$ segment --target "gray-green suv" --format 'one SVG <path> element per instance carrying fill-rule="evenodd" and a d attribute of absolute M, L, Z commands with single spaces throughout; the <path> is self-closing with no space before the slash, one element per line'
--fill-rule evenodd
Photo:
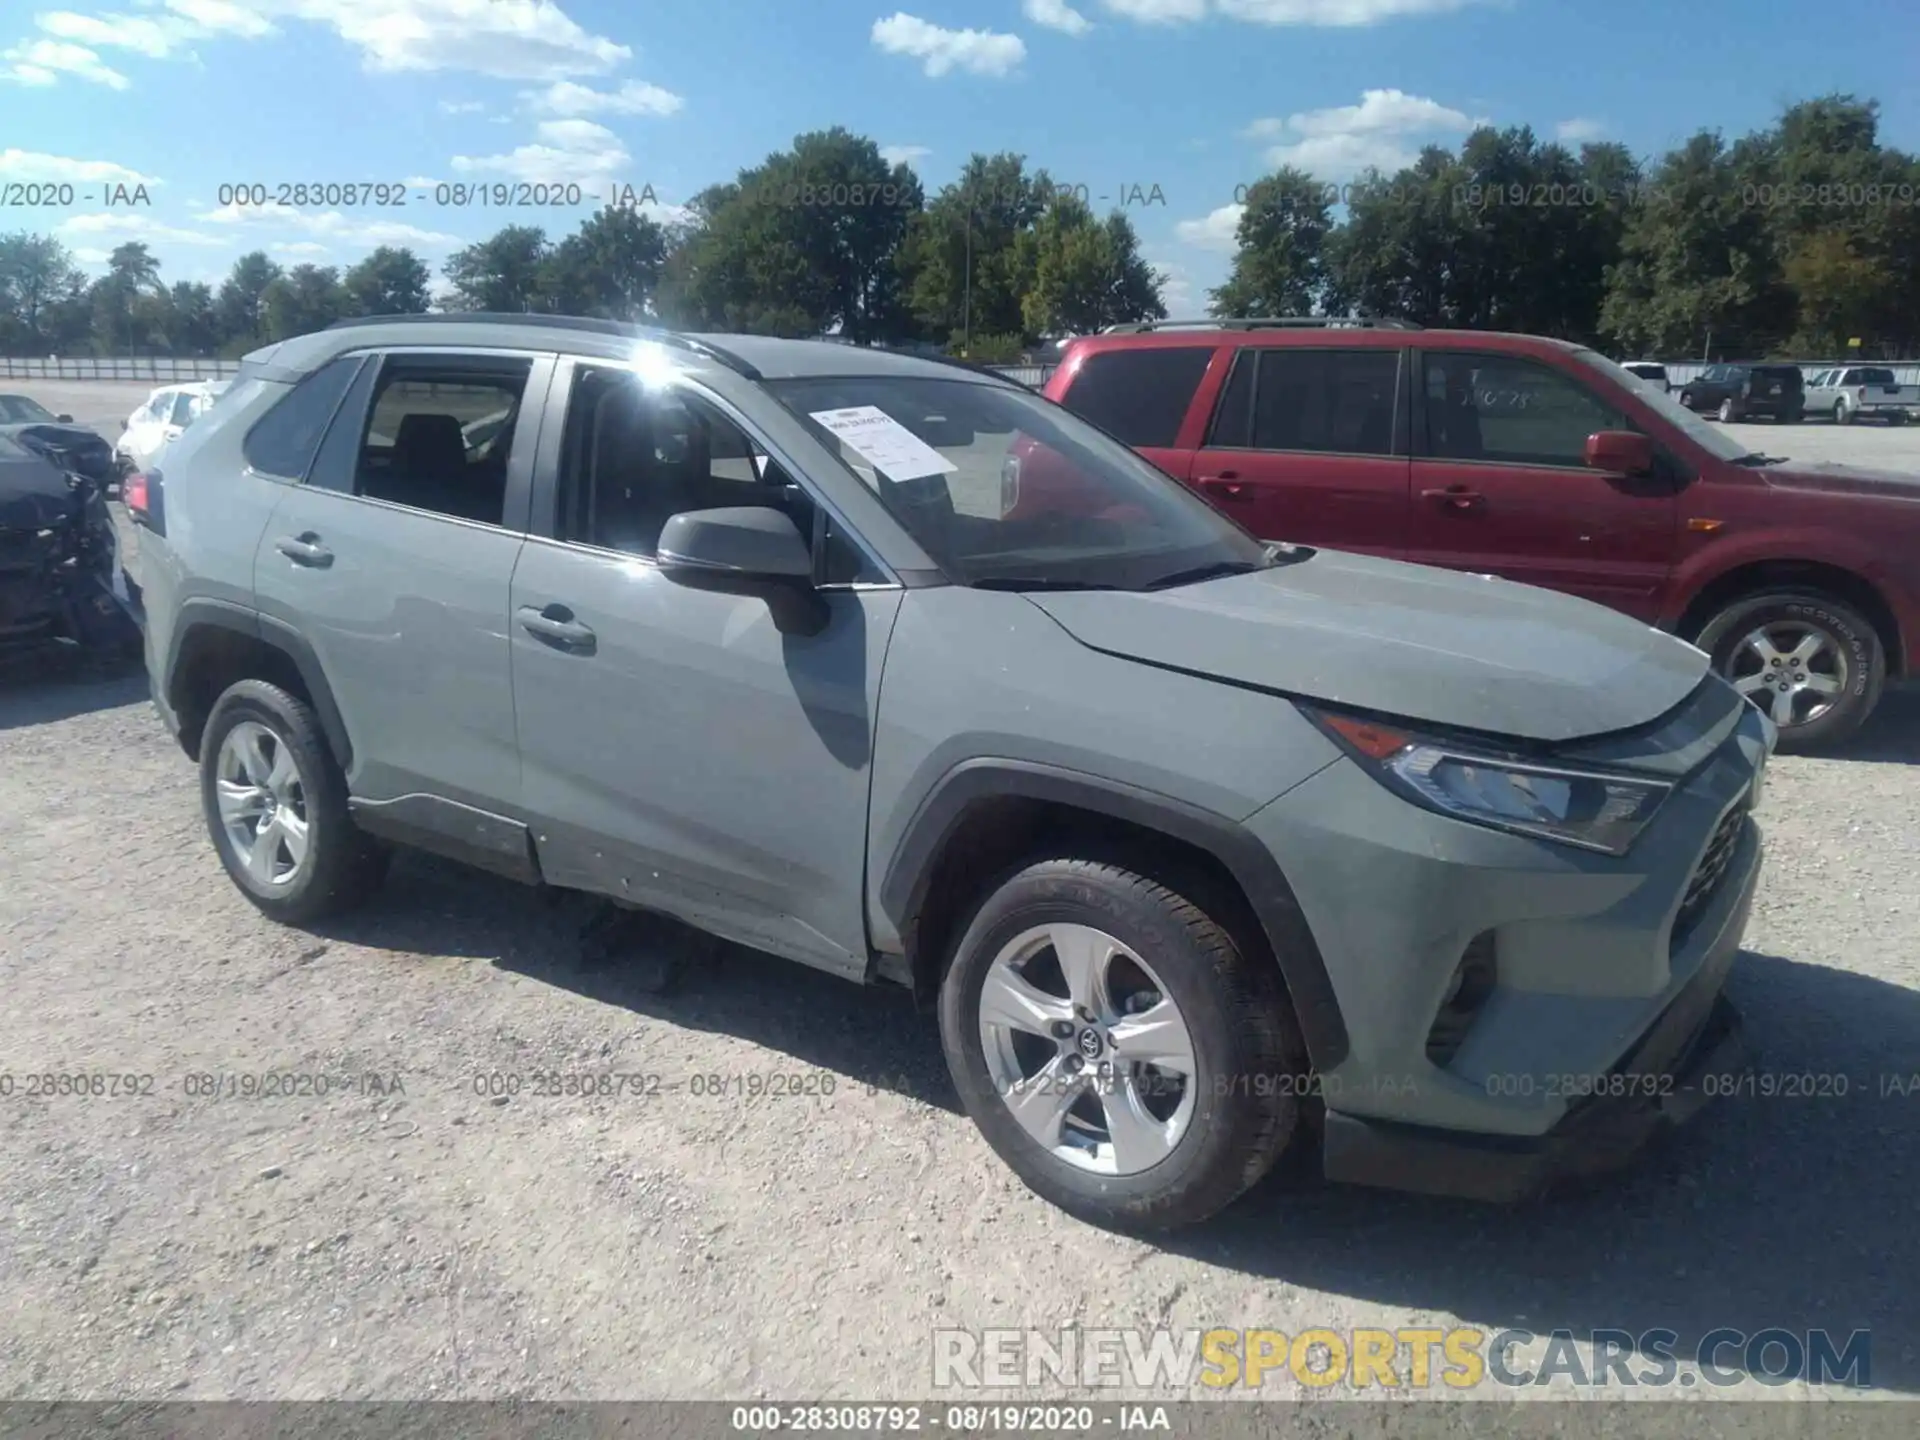
<path fill-rule="evenodd" d="M 592 321 L 453 315 L 350 323 L 253 353 L 217 406 L 128 489 L 140 519 L 154 701 L 200 769 L 209 834 L 234 882 L 267 915 L 301 924 L 368 892 L 395 841 L 451 855 L 528 884 L 585 891 L 860 981 L 893 981 L 936 1003 L 953 1082 L 988 1141 L 1037 1192 L 1103 1223 L 1166 1227 L 1199 1220 L 1241 1195 L 1291 1146 L 1316 1146 L 1331 1178 L 1499 1199 L 1618 1161 L 1741 1063 L 1737 1022 L 1723 998 L 1761 864 L 1754 808 L 1773 730 L 1690 646 L 1592 603 L 1483 577 L 1257 541 L 1112 438 L 1022 387 L 964 367 L 830 343 L 680 335 Z M 1043 503 L 1020 497 L 1022 475 L 1045 473 Z"/>

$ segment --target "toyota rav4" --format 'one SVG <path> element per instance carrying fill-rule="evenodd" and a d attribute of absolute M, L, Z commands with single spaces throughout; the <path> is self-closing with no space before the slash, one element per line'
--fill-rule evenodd
<path fill-rule="evenodd" d="M 935 1006 L 953 1084 L 991 1146 L 1039 1194 L 1098 1222 L 1162 1228 L 1203 1219 L 1245 1191 L 1291 1147 L 1313 1147 L 1331 1178 L 1499 1199 L 1621 1161 L 1655 1130 L 1686 1117 L 1741 1064 L 1737 1022 L 1723 995 L 1761 867 L 1756 804 L 1772 728 L 1689 644 L 1581 599 L 1389 560 L 1263 544 L 1104 433 L 1020 386 L 958 366 L 834 344 L 637 330 L 611 323 L 476 315 L 356 321 L 251 354 L 224 399 L 130 487 L 143 525 L 148 661 L 157 709 L 198 765 L 206 828 L 235 886 L 267 915 L 298 925 L 366 895 L 399 841 L 533 885 L 585 892 L 858 981 L 895 981 Z M 1079 501 L 1031 517 L 1002 504 L 1007 457 L 1037 445 Z"/>

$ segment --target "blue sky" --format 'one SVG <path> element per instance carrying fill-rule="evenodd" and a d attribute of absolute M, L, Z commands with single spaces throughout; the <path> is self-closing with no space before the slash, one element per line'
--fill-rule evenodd
<path fill-rule="evenodd" d="M 1398 165 L 1426 142 L 1456 143 L 1474 121 L 1531 125 L 1543 136 L 1620 139 L 1640 154 L 1657 153 L 1703 125 L 1735 134 L 1766 123 L 1788 101 L 1841 89 L 1881 100 L 1886 141 L 1920 149 L 1920 7 L 1901 0 L 1819 9 L 1773 0 L 811 0 L 143 0 L 63 9 L 0 3 L 0 182 L 73 184 L 71 207 L 0 209 L 0 229 L 54 230 L 92 268 L 122 239 L 148 239 L 169 279 L 218 279 L 243 251 L 262 247 L 280 261 L 350 264 L 377 243 L 409 244 L 430 261 L 508 222 L 542 223 L 562 235 L 587 211 L 436 206 L 435 182 L 520 179 L 580 185 L 585 196 L 648 186 L 668 209 L 808 130 L 843 123 L 911 161 L 930 190 L 949 180 L 970 151 L 1018 150 L 1105 209 L 1123 196 L 1175 314 L 1198 313 L 1228 264 L 1235 190 L 1286 159 L 1340 182 L 1366 164 Z M 406 182 L 407 205 L 245 209 L 218 204 L 221 184 Z M 146 184 L 150 208 L 102 207 L 103 186 Z"/>

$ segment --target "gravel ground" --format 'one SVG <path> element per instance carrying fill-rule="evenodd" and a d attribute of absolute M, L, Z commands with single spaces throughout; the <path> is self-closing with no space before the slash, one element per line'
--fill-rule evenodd
<path fill-rule="evenodd" d="M 144 675 L 0 675 L 0 1069 L 16 1078 L 0 1109 L 0 1398 L 819 1398 L 929 1395 L 936 1330 L 1035 1326 L 1310 1327 L 1673 1328 L 1687 1345 L 1712 1328 L 1871 1331 L 1874 1386 L 1920 1394 L 1920 1232 L 1913 1223 L 1920 1146 L 1920 695 L 1898 693 L 1847 758 L 1777 760 L 1762 814 L 1772 849 L 1733 985 L 1766 1075 L 1823 1076 L 1822 1096 L 1729 1099 L 1622 1178 L 1512 1210 L 1430 1201 L 1277 1176 L 1212 1224 L 1154 1244 L 1072 1222 L 1019 1187 L 957 1111 L 931 1022 L 897 991 L 867 990 L 769 958 L 732 950 L 670 997 L 644 993 L 621 967 L 583 967 L 574 942 L 585 912 L 431 859 L 404 855 L 372 908 L 308 934 L 266 923 L 227 881 L 203 832 L 193 771 L 146 706 Z M 658 1091 L 615 1097 L 485 1096 L 491 1078 L 540 1071 L 658 1076 Z M 205 1098 L 190 1076 L 351 1075 L 322 1098 Z M 48 1071 L 134 1076 L 134 1094 L 27 1099 L 23 1077 Z M 758 1095 L 764 1076 L 799 1076 L 804 1096 Z M 1800 1396 L 1753 1382 L 1722 1394 Z M 1274 1374 L 1262 1395 L 1305 1393 Z"/>

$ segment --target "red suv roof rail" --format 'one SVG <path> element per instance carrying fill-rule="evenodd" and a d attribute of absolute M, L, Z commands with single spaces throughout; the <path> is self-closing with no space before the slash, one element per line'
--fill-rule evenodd
<path fill-rule="evenodd" d="M 1263 328 L 1367 328 L 1397 330 L 1418 330 L 1425 328 L 1410 321 L 1364 317 L 1334 317 L 1289 316 L 1273 317 L 1145 321 L 1108 326 L 1101 334 L 1129 334 L 1188 328 L 1230 330 L 1247 330 Z"/>

